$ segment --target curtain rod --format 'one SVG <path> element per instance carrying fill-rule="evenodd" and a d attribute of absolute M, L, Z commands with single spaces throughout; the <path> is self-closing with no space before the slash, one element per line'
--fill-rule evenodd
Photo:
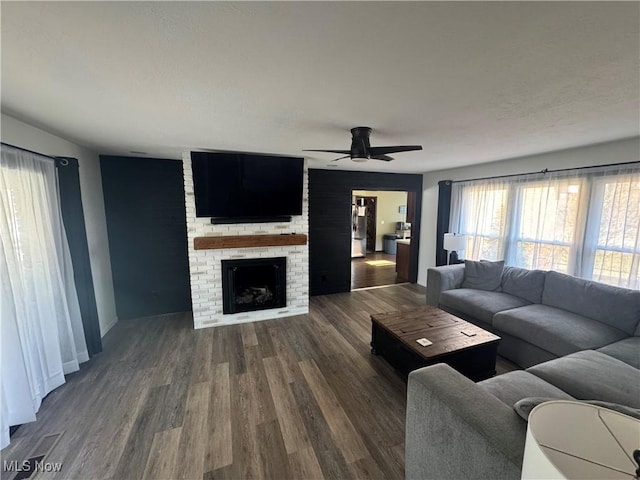
<path fill-rule="evenodd" d="M 563 172 L 606 167 L 621 166 L 633 164 L 640 164 L 639 160 L 633 162 L 628 162 L 581 167 L 561 169 L 552 170 L 546 169 L 546 168 L 540 171 L 524 173 L 520 174 L 512 174 L 477 178 L 462 180 L 456 180 L 450 181 L 453 183 L 459 183 L 475 181 L 498 179 L 504 178 L 524 176 L 529 175 L 537 175 L 541 174 Z"/>
<path fill-rule="evenodd" d="M 55 161 L 60 160 L 60 157 L 56 157 L 44 154 L 21 147 L 4 142 L 0 142 L 2 144 L 1 145 L 5 146 L 19 150 L 37 155 L 50 159 Z"/>

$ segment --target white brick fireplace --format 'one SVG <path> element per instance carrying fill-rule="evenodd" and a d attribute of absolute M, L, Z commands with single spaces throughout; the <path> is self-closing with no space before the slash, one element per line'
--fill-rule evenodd
<path fill-rule="evenodd" d="M 308 244 L 287 246 L 239 248 L 207 249 L 195 250 L 194 239 L 198 237 L 285 234 L 308 234 L 308 174 L 305 160 L 303 198 L 303 215 L 293 216 L 291 222 L 252 224 L 212 225 L 209 218 L 196 218 L 195 213 L 195 202 L 190 152 L 183 152 L 183 162 L 188 249 L 194 328 L 199 329 L 214 326 L 250 322 L 308 313 L 309 297 Z M 286 307 L 233 314 L 223 314 L 222 269 L 222 260 L 259 258 L 286 257 Z"/>

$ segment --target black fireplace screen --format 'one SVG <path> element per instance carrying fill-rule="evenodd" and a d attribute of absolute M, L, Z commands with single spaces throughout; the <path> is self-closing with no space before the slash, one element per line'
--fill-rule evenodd
<path fill-rule="evenodd" d="M 286 258 L 282 257 L 275 258 L 246 259 L 236 260 L 222 260 L 223 313 L 228 314 L 275 308 L 281 308 L 286 306 Z"/>

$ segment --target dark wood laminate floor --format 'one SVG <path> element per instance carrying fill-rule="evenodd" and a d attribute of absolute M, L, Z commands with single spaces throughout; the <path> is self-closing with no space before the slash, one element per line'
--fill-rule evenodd
<path fill-rule="evenodd" d="M 372 253 L 368 251 L 366 257 L 352 259 L 351 268 L 351 290 L 369 287 L 389 285 L 405 282 L 398 279 L 396 272 L 396 255 L 387 254 L 382 252 Z"/>
<path fill-rule="evenodd" d="M 104 352 L 90 361 L 44 400 L 36 422 L 21 426 L 2 455 L 2 461 L 23 460 L 43 434 L 65 432 L 46 461 L 63 463 L 60 473 L 40 473 L 37 479 L 50 478 L 107 479 L 240 478 L 301 479 L 324 478 L 371 478 L 400 479 L 404 477 L 404 427 L 406 383 L 382 358 L 370 355 L 370 313 L 412 308 L 424 304 L 424 289 L 414 285 L 400 285 L 387 288 L 311 298 L 310 314 L 300 316 L 241 325 L 194 330 L 188 314 L 119 321 L 104 339 Z M 511 369 L 507 363 L 498 369 Z M 1 478 L 14 478 L 4 472 Z"/>

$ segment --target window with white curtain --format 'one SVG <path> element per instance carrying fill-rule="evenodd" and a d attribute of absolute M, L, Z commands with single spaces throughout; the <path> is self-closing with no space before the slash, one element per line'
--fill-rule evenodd
<path fill-rule="evenodd" d="M 450 231 L 458 233 L 463 233 L 467 235 L 467 258 L 499 259 L 503 258 L 505 250 L 505 240 L 507 229 L 507 204 L 509 196 L 509 186 L 501 182 L 494 182 L 483 185 L 469 185 L 463 189 L 458 189 L 459 196 L 453 196 L 453 206 L 452 211 L 457 210 L 459 226 Z"/>
<path fill-rule="evenodd" d="M 602 282 L 640 290 L 640 173 L 633 175 L 623 175 L 596 179 L 593 186 L 592 217 L 587 224 L 588 230 L 585 243 L 585 250 L 590 252 L 585 263 L 585 270 L 591 273 L 591 278 Z"/>
<path fill-rule="evenodd" d="M 0 398 L 0 449 L 9 443 L 9 427 L 33 421 L 44 397 L 51 391 L 65 382 L 64 375 L 79 369 L 79 364 L 89 359 L 74 280 L 70 253 L 62 220 L 56 170 L 52 159 L 3 145 L 0 152 Z"/>
<path fill-rule="evenodd" d="M 510 246 L 513 250 L 510 255 L 513 264 L 531 269 L 535 268 L 547 270 L 554 270 L 566 273 L 574 270 L 579 220 L 581 212 L 580 194 L 582 185 L 576 180 L 556 180 L 549 182 L 533 182 L 519 186 L 516 190 L 517 215 L 514 222 L 513 241 Z"/>
<path fill-rule="evenodd" d="M 614 285 L 636 289 L 640 289 L 640 163 L 609 167 L 453 183 L 450 231 L 467 235 L 467 247 L 463 257 L 470 259 L 505 260 L 507 264 L 532 269 L 554 270 Z"/>

